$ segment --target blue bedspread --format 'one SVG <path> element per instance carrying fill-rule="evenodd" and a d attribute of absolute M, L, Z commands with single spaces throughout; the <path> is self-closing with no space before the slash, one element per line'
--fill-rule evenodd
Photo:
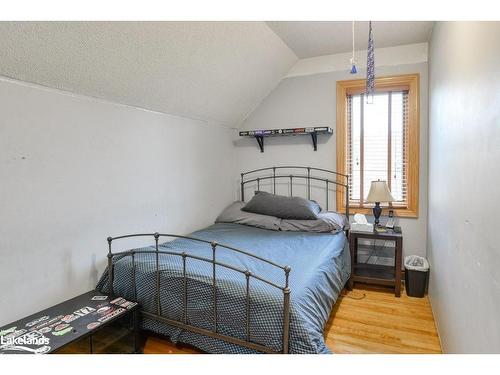
<path fill-rule="evenodd" d="M 325 233 L 285 232 L 267 230 L 236 224 L 219 223 L 193 233 L 193 237 L 217 242 L 245 250 L 279 264 L 290 266 L 291 309 L 290 344 L 289 349 L 291 353 L 328 353 L 323 336 L 324 325 L 338 296 L 349 276 L 350 260 L 347 242 L 344 233 L 333 234 Z M 282 343 L 282 326 L 283 292 L 258 280 L 251 278 L 250 321 L 251 341 L 259 343 L 280 351 Z M 217 310 L 218 332 L 245 339 L 245 275 L 217 266 Z M 213 329 L 212 276 L 211 264 L 189 258 L 187 262 L 188 286 L 188 323 L 207 329 Z M 183 284 L 182 279 L 182 258 L 177 256 L 163 255 L 160 259 L 161 281 L 161 304 L 162 316 L 182 321 Z M 189 332 L 145 318 L 142 323 L 143 328 L 170 336 L 172 341 L 188 343 L 210 353 L 252 353 L 253 351 L 233 344 Z M 137 299 L 145 311 L 156 312 L 155 295 L 155 256 L 151 254 L 136 254 L 136 270 Z M 284 285 L 284 272 L 253 258 L 218 247 L 216 260 L 246 269 L 279 285 Z M 114 289 L 116 294 L 129 299 L 135 297 L 131 281 L 131 258 L 115 259 Z M 181 239 L 161 244 L 160 250 L 182 252 L 210 258 L 213 252 L 208 244 Z M 96 287 L 104 292 L 108 290 L 108 279 L 106 271 Z"/>

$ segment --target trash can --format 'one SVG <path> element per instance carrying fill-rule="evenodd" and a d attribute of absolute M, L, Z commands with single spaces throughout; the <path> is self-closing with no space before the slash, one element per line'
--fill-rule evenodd
<path fill-rule="evenodd" d="M 413 297 L 424 297 L 428 279 L 429 265 L 428 261 L 424 258 L 416 255 L 411 255 L 404 258 L 405 274 L 405 281 L 406 295 Z"/>

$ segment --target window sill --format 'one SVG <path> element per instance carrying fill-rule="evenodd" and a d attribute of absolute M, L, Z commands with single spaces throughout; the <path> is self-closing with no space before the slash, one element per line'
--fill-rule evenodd
<path fill-rule="evenodd" d="M 407 208 L 402 208 L 392 207 L 390 208 L 386 206 L 382 208 L 382 216 L 387 216 L 389 209 L 393 209 L 395 217 L 414 218 L 418 218 L 418 211 Z M 357 207 L 349 206 L 349 211 L 350 215 L 354 214 L 359 213 L 367 215 L 373 215 L 373 209 L 370 207 Z M 342 207 L 339 211 L 345 213 L 345 207 Z"/>

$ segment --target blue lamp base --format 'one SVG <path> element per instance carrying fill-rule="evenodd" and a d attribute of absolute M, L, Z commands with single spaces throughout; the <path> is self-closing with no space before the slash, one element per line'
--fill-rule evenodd
<path fill-rule="evenodd" d="M 373 208 L 373 213 L 375 220 L 375 226 L 379 226 L 379 219 L 381 215 L 382 211 L 382 209 L 380 206 L 380 202 L 376 202 L 374 207 Z"/>

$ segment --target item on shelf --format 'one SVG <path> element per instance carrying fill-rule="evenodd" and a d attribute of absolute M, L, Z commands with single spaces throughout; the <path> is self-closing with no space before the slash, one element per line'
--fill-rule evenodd
<path fill-rule="evenodd" d="M 389 210 L 389 218 L 385 226 L 386 228 L 393 229 L 395 224 L 394 223 L 394 212 L 393 210 Z"/>
<path fill-rule="evenodd" d="M 365 215 L 359 213 L 354 215 L 354 221 L 351 225 L 351 229 L 352 231 L 363 232 L 371 233 L 375 230 L 373 224 L 369 223 L 368 222 Z"/>
<path fill-rule="evenodd" d="M 379 226 L 379 219 L 383 209 L 379 206 L 381 202 L 386 203 L 394 201 L 394 199 L 391 194 L 387 185 L 387 181 L 376 180 L 378 181 L 372 181 L 369 193 L 367 199 L 367 203 L 375 203 L 375 206 L 373 208 L 373 214 L 375 218 L 375 226 Z"/>

